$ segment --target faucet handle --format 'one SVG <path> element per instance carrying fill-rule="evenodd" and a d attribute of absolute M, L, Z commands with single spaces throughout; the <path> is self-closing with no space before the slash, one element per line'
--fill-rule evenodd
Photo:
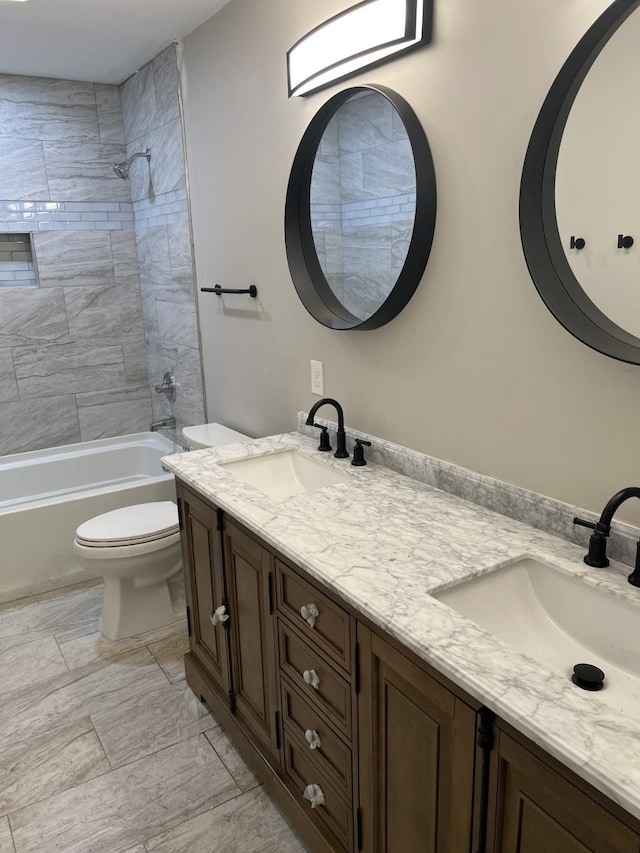
<path fill-rule="evenodd" d="M 585 520 L 578 517 L 574 517 L 573 524 L 591 529 L 595 529 L 596 523 Z"/>
<path fill-rule="evenodd" d="M 317 423 L 313 423 L 312 426 L 321 430 L 320 441 L 318 448 L 319 451 L 331 451 L 332 449 L 329 438 L 328 429 L 326 426 Z"/>
<path fill-rule="evenodd" d="M 371 447 L 371 442 L 356 437 L 353 453 L 353 459 L 351 463 L 352 466 L 360 467 L 367 464 L 365 459 L 363 446 Z"/>

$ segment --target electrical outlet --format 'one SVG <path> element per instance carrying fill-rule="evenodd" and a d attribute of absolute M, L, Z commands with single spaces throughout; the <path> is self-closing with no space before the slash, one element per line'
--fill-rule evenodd
<path fill-rule="evenodd" d="M 320 396 L 324 396 L 324 375 L 323 362 L 319 361 L 311 360 L 310 364 L 311 368 L 311 392 L 316 395 Z"/>

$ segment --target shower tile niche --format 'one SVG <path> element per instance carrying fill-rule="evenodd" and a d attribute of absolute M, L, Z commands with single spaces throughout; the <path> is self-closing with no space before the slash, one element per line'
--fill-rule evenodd
<path fill-rule="evenodd" d="M 0 233 L 0 287 L 38 287 L 38 279 L 31 237 L 29 233 Z"/>

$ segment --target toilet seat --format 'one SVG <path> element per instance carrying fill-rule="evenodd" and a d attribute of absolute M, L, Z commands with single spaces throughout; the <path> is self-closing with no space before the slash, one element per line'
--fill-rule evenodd
<path fill-rule="evenodd" d="M 179 521 L 176 505 L 169 501 L 163 501 L 136 505 L 125 507 L 99 515 L 81 524 L 76 531 L 76 543 L 86 548 L 126 548 L 153 543 L 163 544 L 163 540 L 179 538 Z"/>

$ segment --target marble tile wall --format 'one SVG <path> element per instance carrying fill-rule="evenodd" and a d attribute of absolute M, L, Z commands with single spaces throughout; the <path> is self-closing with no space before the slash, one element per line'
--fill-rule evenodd
<path fill-rule="evenodd" d="M 12 287 L 7 281 L 0 289 L 0 455 L 145 430 L 151 419 L 140 282 L 133 225 L 134 211 L 128 182 L 115 177 L 110 165 L 127 155 L 118 87 L 89 83 L 0 75 L 0 234 L 30 233 L 39 278 L 38 287 Z"/>
<path fill-rule="evenodd" d="M 151 162 L 141 158 L 132 165 L 130 179 L 137 253 L 139 265 L 150 386 L 161 383 L 164 373 L 168 371 L 175 376 L 177 387 L 175 403 L 169 403 L 164 395 L 151 394 L 154 419 L 174 415 L 177 423 L 179 441 L 181 427 L 205 421 L 191 243 L 187 203 L 186 178 L 178 88 L 179 84 L 176 47 L 172 45 L 122 85 L 121 94 L 127 155 L 151 149 Z"/>

